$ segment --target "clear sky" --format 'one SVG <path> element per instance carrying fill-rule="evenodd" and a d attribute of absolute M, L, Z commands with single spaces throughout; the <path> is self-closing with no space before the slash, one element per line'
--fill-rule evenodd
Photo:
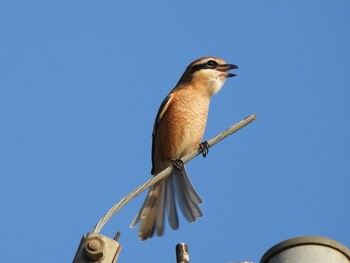
<path fill-rule="evenodd" d="M 201 1 L 18 1 L 1 1 L 0 9 L 0 191 L 1 257 L 16 262 L 71 262 L 82 235 L 90 231 L 106 211 L 116 202 L 150 177 L 151 134 L 156 113 L 162 100 L 174 86 L 189 63 L 202 56 L 217 56 L 239 66 L 238 77 L 229 79 L 224 88 L 212 99 L 205 139 L 209 139 L 239 120 L 253 113 L 259 115 L 257 120 L 211 149 L 207 159 L 196 158 L 187 167 L 192 180 L 204 201 L 202 208 L 205 216 L 192 225 L 181 218 L 179 231 L 166 230 L 165 236 L 141 242 L 137 238 L 137 230 L 128 227 L 144 200 L 145 194 L 136 198 L 112 218 L 101 232 L 110 238 L 120 229 L 123 248 L 119 262 L 175 262 L 175 245 L 180 242 L 187 242 L 192 262 L 208 262 L 259 261 L 264 252 L 273 245 L 288 238 L 305 235 L 319 235 L 335 239 L 350 248 L 350 196 L 350 4 L 348 0 L 327 1 L 321 0 L 251 1 L 247 0 Z"/>

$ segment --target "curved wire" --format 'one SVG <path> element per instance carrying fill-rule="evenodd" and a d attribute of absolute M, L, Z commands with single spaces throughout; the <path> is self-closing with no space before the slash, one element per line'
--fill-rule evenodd
<path fill-rule="evenodd" d="M 138 187 L 128 195 L 124 197 L 109 210 L 100 220 L 93 229 L 92 233 L 99 233 L 104 226 L 110 219 L 113 215 L 129 202 L 144 191 L 158 182 L 164 179 L 171 174 L 172 169 L 177 169 L 170 166 L 164 170 Z M 219 134 L 215 137 L 207 141 L 207 144 L 211 147 L 235 132 L 254 121 L 258 117 L 254 114 L 253 114 L 233 125 L 231 127 Z M 183 163 L 185 164 L 193 159 L 193 158 L 202 153 L 200 146 L 198 149 L 187 155 L 182 158 Z"/>

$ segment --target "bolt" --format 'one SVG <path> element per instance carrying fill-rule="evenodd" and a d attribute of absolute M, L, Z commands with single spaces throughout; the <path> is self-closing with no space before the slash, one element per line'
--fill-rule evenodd
<path fill-rule="evenodd" d="M 104 254 L 104 244 L 103 240 L 96 236 L 92 237 L 91 237 L 85 240 L 84 251 L 84 255 L 90 260 L 92 260 L 92 262 L 95 262 L 103 258 Z"/>

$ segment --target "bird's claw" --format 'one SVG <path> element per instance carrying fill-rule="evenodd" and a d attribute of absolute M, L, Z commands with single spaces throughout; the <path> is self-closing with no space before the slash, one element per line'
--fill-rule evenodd
<path fill-rule="evenodd" d="M 200 151 L 203 157 L 205 158 L 209 152 L 209 148 L 210 146 L 208 142 L 206 141 L 203 142 L 199 144 Z"/>
<path fill-rule="evenodd" d="M 182 170 L 184 166 L 184 162 L 180 159 L 171 159 L 171 161 L 174 167 L 179 170 Z"/>

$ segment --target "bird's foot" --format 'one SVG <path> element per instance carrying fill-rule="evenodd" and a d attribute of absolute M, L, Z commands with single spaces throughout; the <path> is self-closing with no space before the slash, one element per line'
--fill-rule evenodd
<path fill-rule="evenodd" d="M 205 158 L 209 152 L 210 145 L 209 144 L 207 141 L 205 141 L 199 144 L 200 152 L 201 152 L 203 157 Z"/>
<path fill-rule="evenodd" d="M 184 162 L 180 159 L 170 159 L 170 160 L 175 168 L 179 170 L 182 170 L 184 166 Z"/>

